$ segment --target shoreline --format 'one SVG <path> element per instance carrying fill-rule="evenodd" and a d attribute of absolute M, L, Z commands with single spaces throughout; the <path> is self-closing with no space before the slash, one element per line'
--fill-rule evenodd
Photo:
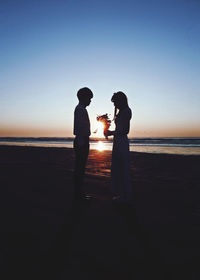
<path fill-rule="evenodd" d="M 29 144 L 25 145 L 23 144 L 19 145 L 9 144 L 1 144 L 0 142 L 0 149 L 9 147 L 10 148 L 33 149 L 40 149 L 61 150 L 67 150 L 72 151 L 73 149 L 73 147 L 49 146 L 42 146 Z M 157 155 L 157 156 L 161 155 L 166 156 L 189 157 L 199 157 L 200 155 L 198 154 L 179 154 L 175 153 L 149 152 L 131 151 L 130 150 L 130 154 L 150 155 Z M 90 153 L 93 152 L 100 153 L 98 154 L 107 153 L 112 153 L 112 150 L 108 150 L 98 151 L 99 150 L 92 148 L 94 149 L 90 149 Z M 55 145 L 57 145 L 56 143 Z"/>

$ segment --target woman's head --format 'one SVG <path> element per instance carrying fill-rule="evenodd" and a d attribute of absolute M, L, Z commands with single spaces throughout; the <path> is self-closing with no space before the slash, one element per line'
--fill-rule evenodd
<path fill-rule="evenodd" d="M 126 96 L 123 92 L 119 91 L 119 92 L 114 93 L 111 99 L 111 100 L 114 104 L 115 107 L 120 110 L 121 109 L 122 109 L 128 106 L 128 101 Z"/>

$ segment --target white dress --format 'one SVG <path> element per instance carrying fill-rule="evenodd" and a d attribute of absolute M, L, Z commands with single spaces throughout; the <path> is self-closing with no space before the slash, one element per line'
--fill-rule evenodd
<path fill-rule="evenodd" d="M 132 196 L 132 190 L 130 174 L 130 162 L 129 145 L 129 141 L 127 135 L 129 133 L 130 125 L 130 120 L 132 116 L 131 108 L 127 107 L 120 111 L 115 120 L 116 129 L 113 133 L 114 135 L 112 155 L 111 176 L 111 190 L 113 196 L 119 196 L 121 200 L 130 200 Z"/>

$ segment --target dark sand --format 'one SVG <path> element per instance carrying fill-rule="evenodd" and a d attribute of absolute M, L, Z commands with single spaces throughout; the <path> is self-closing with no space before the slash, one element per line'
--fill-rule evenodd
<path fill-rule="evenodd" d="M 103 152 L 91 151 L 89 158 L 85 180 L 85 191 L 97 197 L 88 205 L 72 205 L 72 193 L 73 189 L 72 180 L 74 161 L 73 150 L 61 148 L 48 148 L 0 146 L 0 180 L 1 232 L 0 279 L 72 279 L 200 279 L 199 267 L 200 259 L 200 156 L 189 156 L 135 153 L 131 153 L 131 161 L 132 183 L 135 200 L 135 207 L 117 207 L 112 205 L 109 192 L 111 152 Z"/>

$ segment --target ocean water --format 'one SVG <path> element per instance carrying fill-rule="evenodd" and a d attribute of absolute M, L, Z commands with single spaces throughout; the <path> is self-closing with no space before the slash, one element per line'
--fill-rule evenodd
<path fill-rule="evenodd" d="M 129 139 L 130 143 L 130 151 L 152 153 L 163 153 L 172 154 L 195 155 L 200 155 L 200 138 L 132 138 Z M 73 148 L 73 138 L 44 137 L 0 137 L 0 145 L 7 145 L 28 146 L 51 147 L 58 147 Z M 102 148 L 102 150 L 112 150 L 112 140 L 100 139 L 90 139 L 90 149 L 96 149 L 98 150 Z"/>

